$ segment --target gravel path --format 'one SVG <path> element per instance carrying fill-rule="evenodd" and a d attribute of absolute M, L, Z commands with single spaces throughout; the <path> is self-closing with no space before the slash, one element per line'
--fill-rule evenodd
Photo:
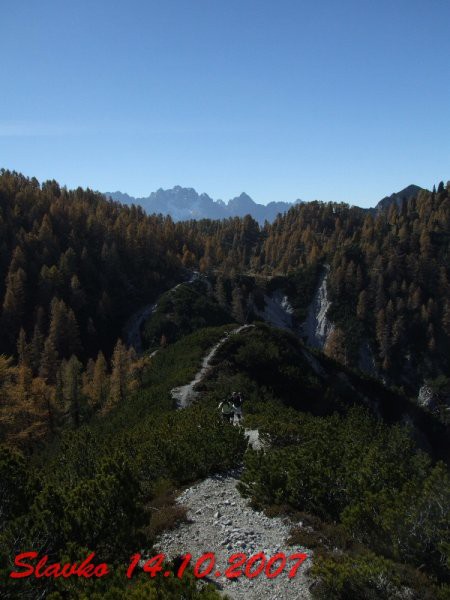
<path fill-rule="evenodd" d="M 255 450 L 260 450 L 263 446 L 259 436 L 259 430 L 255 429 L 256 430 L 245 429 L 245 435 L 248 439 L 248 445 L 252 447 Z"/>
<path fill-rule="evenodd" d="M 309 558 L 300 567 L 295 577 L 288 579 L 288 573 L 294 563 L 290 561 L 277 578 L 270 579 L 265 576 L 264 572 L 250 580 L 244 575 L 236 579 L 229 579 L 223 576 L 215 577 L 217 569 L 223 573 L 228 565 L 228 559 L 233 553 L 242 552 L 249 556 L 263 551 L 268 558 L 282 551 L 288 556 L 294 553 L 305 552 L 310 555 L 309 551 L 301 547 L 290 547 L 285 543 L 291 527 L 280 518 L 269 518 L 247 506 L 247 501 L 241 497 L 236 488 L 238 472 L 231 475 L 210 477 L 184 491 L 177 501 L 188 508 L 188 517 L 191 522 L 181 524 L 176 530 L 164 533 L 157 543 L 156 548 L 171 558 L 187 553 L 193 554 L 193 564 L 204 552 L 214 552 L 216 559 L 215 566 L 208 580 L 234 600 L 291 600 L 310 599 L 309 582 L 305 574 L 310 564 Z"/>
<path fill-rule="evenodd" d="M 307 559 L 299 568 L 295 577 L 288 579 L 288 573 L 295 563 L 288 560 L 286 567 L 276 578 L 270 579 L 263 573 L 249 580 L 245 575 L 231 579 L 224 576 L 229 557 L 236 552 L 241 552 L 249 556 L 262 552 L 269 558 L 280 552 L 287 555 L 304 552 L 311 556 L 311 552 L 301 547 L 289 547 L 286 542 L 292 525 L 282 518 L 269 518 L 262 513 L 252 509 L 236 488 L 239 478 L 239 471 L 223 476 L 212 476 L 187 489 L 177 498 L 177 502 L 187 508 L 188 523 L 182 523 L 174 531 L 164 532 L 155 545 L 155 549 L 166 554 L 170 558 L 189 553 L 193 556 L 193 564 L 203 553 L 212 552 L 215 556 L 215 566 L 207 580 L 212 583 L 228 597 L 234 600 L 309 600 L 311 596 L 309 590 L 310 582 L 306 575 L 311 559 Z M 190 383 L 173 389 L 171 393 L 179 408 L 186 408 L 195 397 L 195 387 L 205 375 L 217 350 L 232 334 L 237 333 L 249 326 L 244 324 L 226 335 L 204 356 L 201 368 Z M 245 429 L 245 434 L 251 447 L 255 449 L 262 449 L 258 430 Z"/>
<path fill-rule="evenodd" d="M 211 361 L 213 358 L 219 347 L 227 341 L 231 335 L 238 333 L 244 329 L 254 326 L 251 325 L 243 325 L 225 334 L 212 348 L 205 356 L 203 359 L 201 368 L 197 373 L 192 381 L 185 385 L 174 388 L 171 391 L 172 398 L 176 400 L 178 409 L 187 407 L 196 396 L 195 387 L 203 378 L 209 369 Z"/>

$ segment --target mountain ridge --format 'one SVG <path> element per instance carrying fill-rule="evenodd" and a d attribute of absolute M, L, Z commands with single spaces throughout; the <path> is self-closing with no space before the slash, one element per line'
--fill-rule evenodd
<path fill-rule="evenodd" d="M 393 193 L 389 196 L 386 196 L 378 202 L 374 209 L 378 211 L 383 210 L 388 208 L 394 204 L 399 207 L 403 204 L 404 201 L 409 199 L 417 195 L 423 188 L 414 184 L 411 184 L 406 187 L 398 192 Z"/>
<path fill-rule="evenodd" d="M 105 192 L 105 196 L 125 204 L 137 204 L 143 207 L 147 213 L 157 213 L 168 214 L 176 221 L 207 218 L 218 219 L 233 217 L 242 217 L 249 214 L 263 225 L 265 220 L 272 221 L 276 218 L 277 214 L 285 212 L 303 200 L 299 199 L 292 203 L 271 201 L 266 205 L 255 202 L 249 195 L 244 192 L 226 202 L 220 199 L 215 200 L 205 193 L 200 194 L 193 188 L 186 188 L 177 185 L 170 189 L 160 188 L 146 197 L 136 198 L 120 191 L 112 192 Z"/>
<path fill-rule="evenodd" d="M 262 225 L 266 220 L 272 222 L 278 214 L 287 212 L 292 207 L 305 201 L 298 199 L 293 202 L 271 201 L 266 205 L 255 202 L 248 194 L 244 192 L 226 202 L 221 199 L 214 200 L 206 193 L 198 193 L 194 188 L 177 185 L 170 189 L 159 188 L 146 197 L 134 197 L 120 191 L 103 193 L 105 197 L 126 204 L 136 204 L 142 206 L 148 214 L 157 213 L 169 215 L 176 221 L 207 219 L 223 219 L 233 217 L 242 217 L 249 214 Z M 410 184 L 401 190 L 383 198 L 374 207 L 363 209 L 370 211 L 386 210 L 393 204 L 400 206 L 403 201 L 417 195 L 423 188 L 414 184 Z"/>

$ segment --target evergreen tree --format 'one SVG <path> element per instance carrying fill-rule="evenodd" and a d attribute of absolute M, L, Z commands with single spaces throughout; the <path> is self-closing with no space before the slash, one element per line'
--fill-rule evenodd
<path fill-rule="evenodd" d="M 359 295 L 358 298 L 358 302 L 356 311 L 357 317 L 359 320 L 363 321 L 366 319 L 368 311 L 368 295 L 366 290 L 362 290 Z"/>
<path fill-rule="evenodd" d="M 21 328 L 19 334 L 17 342 L 17 349 L 18 361 L 19 365 L 24 366 L 30 366 L 30 349 L 26 339 L 26 335 L 24 330 L 25 329 Z"/>
<path fill-rule="evenodd" d="M 50 323 L 49 336 L 52 340 L 54 346 L 60 357 L 67 358 L 73 354 L 79 353 L 81 349 L 78 326 L 73 310 L 65 305 L 64 301 L 54 298 L 51 305 L 51 318 Z"/>
<path fill-rule="evenodd" d="M 0 389 L 3 394 L 7 395 L 8 390 L 13 380 L 15 369 L 13 365 L 13 361 L 12 357 L 8 357 L 4 355 L 0 355 Z"/>
<path fill-rule="evenodd" d="M 324 350 L 325 354 L 330 357 L 344 365 L 348 365 L 348 352 L 346 346 L 346 339 L 343 331 L 339 328 L 334 328 L 329 335 L 326 342 Z"/>
<path fill-rule="evenodd" d="M 109 388 L 109 379 L 107 371 L 107 362 L 102 352 L 99 353 L 95 362 L 91 390 L 91 402 L 96 408 L 100 408 L 104 406 L 107 400 Z"/>
<path fill-rule="evenodd" d="M 34 328 L 33 336 L 31 341 L 29 350 L 30 364 L 34 374 L 38 373 L 41 361 L 41 357 L 44 350 L 45 338 L 41 331 L 40 327 L 37 322 Z"/>
<path fill-rule="evenodd" d="M 39 371 L 39 375 L 47 384 L 56 384 L 56 375 L 58 367 L 58 363 L 59 357 L 54 344 L 52 337 L 49 335 L 46 340 L 41 358 Z"/>
<path fill-rule="evenodd" d="M 69 414 L 72 422 L 75 427 L 79 427 L 81 420 L 81 414 L 84 401 L 82 393 L 82 379 L 81 381 L 82 366 L 78 359 L 73 354 L 68 361 L 64 361 L 62 368 L 62 376 L 63 396 L 68 414 Z"/>
<path fill-rule="evenodd" d="M 35 443 L 47 439 L 54 431 L 55 410 L 53 401 L 54 393 L 52 388 L 46 385 L 42 379 L 37 378 L 33 379 L 31 369 L 23 364 L 11 370 L 11 377 L 8 386 L 2 390 L 4 403 L 0 404 L 0 425 L 4 431 L 5 439 L 29 452 Z"/>
<path fill-rule="evenodd" d="M 20 267 L 17 271 L 8 273 L 6 290 L 4 299 L 1 325 L 9 340 L 11 348 L 15 346 L 15 341 L 20 328 L 21 323 L 25 313 L 26 299 L 26 284 L 27 278 L 24 269 Z"/>
<path fill-rule="evenodd" d="M 220 274 L 217 278 L 216 284 L 214 290 L 214 294 L 217 301 L 222 308 L 227 308 L 227 296 L 224 281 Z"/>
<path fill-rule="evenodd" d="M 119 339 L 115 346 L 112 358 L 112 370 L 110 384 L 110 390 L 109 399 L 105 408 L 106 410 L 110 410 L 115 405 L 122 402 L 127 398 L 129 387 L 129 376 L 130 366 L 129 355 L 127 350 L 121 339 Z"/>

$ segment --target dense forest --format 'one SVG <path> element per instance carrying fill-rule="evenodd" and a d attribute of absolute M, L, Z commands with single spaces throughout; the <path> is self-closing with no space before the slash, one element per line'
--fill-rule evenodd
<path fill-rule="evenodd" d="M 328 284 L 332 305 L 329 316 L 337 326 L 332 343 L 334 356 L 349 366 L 358 364 L 358 351 L 362 342 L 367 339 L 374 350 L 376 364 L 381 374 L 397 385 L 415 386 L 426 378 L 435 379 L 441 375 L 450 376 L 447 357 L 450 349 L 450 184 L 445 185 L 441 182 L 436 190 L 420 192 L 417 197 L 404 202 L 400 208 L 394 204 L 379 213 L 342 204 L 313 202 L 298 205 L 261 228 L 249 217 L 221 222 L 191 222 L 183 224 L 189 248 L 183 259 L 190 261 L 197 257 L 201 269 L 217 268 L 233 275 L 244 270 L 261 275 L 294 275 L 320 264 L 330 264 L 330 274 Z"/>
<path fill-rule="evenodd" d="M 363 339 L 371 343 L 380 372 L 399 385 L 404 381 L 449 375 L 446 357 L 450 348 L 450 272 L 450 186 L 440 183 L 436 192 L 421 191 L 418 197 L 378 213 L 340 204 L 314 202 L 299 205 L 262 228 L 250 217 L 213 221 L 192 221 L 174 224 L 169 217 L 147 216 L 139 207 L 125 207 L 89 190 L 66 191 L 53 181 L 41 184 L 17 174 L 3 171 L 0 180 L 1 222 L 0 296 L 2 300 L 2 328 L 1 351 L 10 355 L 29 346 L 35 373 L 39 371 L 38 358 L 47 341 L 47 354 L 55 350 L 61 360 L 75 354 L 83 358 L 93 357 L 100 349 L 110 353 L 126 318 L 135 308 L 169 287 L 169 283 L 179 278 L 183 267 L 235 278 L 245 272 L 261 276 L 290 275 L 327 262 L 331 267 L 328 285 L 332 303 L 330 316 L 337 326 L 333 342 L 335 356 L 347 364 L 357 364 L 358 350 Z M 246 289 L 239 281 L 234 287 Z"/>
<path fill-rule="evenodd" d="M 448 407 L 450 368 L 450 183 L 377 213 L 343 204 L 313 202 L 298 205 L 261 227 L 251 217 L 179 222 L 111 201 L 90 190 L 61 188 L 55 181 L 42 182 L 4 169 L 0 174 L 0 566 L 5 598 L 109 598 L 180 598 L 180 589 L 191 599 L 219 597 L 211 586 L 198 588 L 194 579 L 157 581 L 139 577 L 128 583 L 120 569 L 138 547 L 150 548 L 158 534 L 186 517 L 173 501 L 179 486 L 244 463 L 241 492 L 270 514 L 300 515 L 306 527 L 292 532 L 294 542 L 315 550 L 313 597 L 341 600 L 365 598 L 450 598 L 450 480 L 448 470 Z M 326 267 L 331 319 L 336 326 L 323 354 L 309 350 L 298 336 L 258 323 L 266 296 L 278 288 L 288 295 L 300 324 Z M 14 555 L 30 547 L 55 558 L 77 558 L 90 550 L 117 567 L 117 576 L 96 582 L 8 580 Z M 182 411 L 175 410 L 169 390 L 192 379 L 204 354 L 232 324 L 248 322 L 257 325 L 224 345 L 196 403 Z M 223 424 L 213 408 L 231 389 L 243 389 L 249 409 L 245 420 L 268 440 L 265 451 L 248 451 L 242 430 Z M 139 356 L 124 338 L 125 323 L 137 309 L 159 300 L 142 329 L 145 352 Z M 439 392 L 443 409 L 437 412 L 423 410 L 413 400 L 425 380 Z M 372 348 L 378 381 L 357 371 L 362 343 Z M 202 274 L 196 283 L 174 287 L 195 270 Z"/>

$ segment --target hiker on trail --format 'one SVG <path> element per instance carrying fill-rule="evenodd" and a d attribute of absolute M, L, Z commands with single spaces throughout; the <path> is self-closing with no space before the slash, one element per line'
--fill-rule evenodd
<path fill-rule="evenodd" d="M 219 404 L 218 408 L 221 409 L 221 413 L 223 418 L 225 422 L 232 423 L 233 423 L 234 417 L 234 409 L 233 404 L 230 400 L 226 399 Z"/>
<path fill-rule="evenodd" d="M 243 398 L 241 392 L 233 392 L 232 397 L 232 402 L 234 410 L 234 415 L 236 419 L 238 424 L 242 421 L 243 414 L 242 413 Z"/>

